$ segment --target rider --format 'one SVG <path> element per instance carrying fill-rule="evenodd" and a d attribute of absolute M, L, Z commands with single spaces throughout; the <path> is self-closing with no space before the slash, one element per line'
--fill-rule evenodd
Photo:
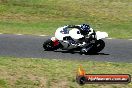
<path fill-rule="evenodd" d="M 93 35 L 94 31 L 88 24 L 83 24 L 81 25 L 69 25 L 61 27 L 58 28 L 55 33 L 55 37 L 59 40 L 63 40 L 61 41 L 66 40 L 65 42 L 67 42 L 72 45 L 75 46 L 83 46 L 82 51 L 83 52 L 87 51 L 86 46 L 85 48 L 85 44 L 87 46 L 86 42 L 90 42 L 89 41 L 90 38 L 89 38 L 92 33 Z M 75 32 L 77 32 L 77 34 L 74 34 L 71 36 L 68 35 L 74 32 L 74 28 L 80 30 Z M 73 32 L 72 30 L 68 30 L 68 28 L 73 28 Z M 72 37 L 73 36 L 75 37 Z"/>
<path fill-rule="evenodd" d="M 70 25 L 66 26 L 63 28 L 64 30 L 68 28 L 75 28 L 79 29 L 81 34 L 85 36 L 85 35 L 89 34 L 89 33 L 91 29 L 89 25 L 87 24 L 84 24 L 80 25 Z"/>
<path fill-rule="evenodd" d="M 81 42 L 85 41 L 89 42 L 90 40 L 89 41 L 90 38 L 87 39 L 89 40 L 85 40 L 85 37 L 86 37 L 91 34 L 95 32 L 94 31 L 88 24 L 84 24 L 80 25 L 74 25 L 70 26 L 72 25 L 67 26 L 67 28 L 76 28 L 80 30 L 81 35 L 85 36 L 84 37 L 78 40 L 78 42 L 82 41 Z M 84 47 L 81 49 L 82 54 L 83 53 L 86 53 L 92 46 L 88 48 Z M 73 41 L 75 40 L 73 39 L 72 39 L 68 41 L 70 42 L 68 43 L 71 43 L 75 45 L 78 43 Z M 86 44 L 86 46 L 87 46 L 87 45 Z"/>
<path fill-rule="evenodd" d="M 63 31 L 64 29 L 64 32 L 68 31 L 65 29 L 71 28 L 75 28 L 79 29 L 81 35 L 85 36 L 77 41 L 79 42 L 80 40 L 84 40 L 82 39 L 89 34 L 91 33 L 89 32 L 93 32 L 93 29 L 87 24 L 84 24 L 80 25 L 72 25 L 64 26 Z M 70 43 L 75 44 L 77 43 L 75 42 L 74 39 L 71 38 L 69 41 Z"/>
<path fill-rule="evenodd" d="M 68 28 L 75 28 L 79 29 L 81 34 L 85 36 L 85 35 L 89 34 L 90 30 L 90 26 L 87 24 L 84 24 L 80 25 L 69 25 Z"/>

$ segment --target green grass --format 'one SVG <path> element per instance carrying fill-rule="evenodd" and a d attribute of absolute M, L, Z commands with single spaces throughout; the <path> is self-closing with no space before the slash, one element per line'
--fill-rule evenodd
<path fill-rule="evenodd" d="M 110 37 L 119 38 L 132 38 L 132 25 L 131 27 L 132 21 L 132 12 L 131 14 L 132 4 L 131 6 L 132 1 L 130 0 L 81 0 L 32 0 L 0 0 L 0 32 L 5 33 L 12 33 L 33 34 L 37 35 L 42 34 L 50 35 L 54 35 L 54 33 L 57 28 L 57 27 L 69 24 L 75 24 L 88 23 L 96 30 L 104 31 L 108 32 Z"/>
<path fill-rule="evenodd" d="M 118 38 L 132 38 L 132 12 L 131 14 L 132 6 L 132 0 L 0 0 L 0 33 L 9 33 L 14 34 L 18 33 L 27 34 L 40 35 L 38 34 L 54 35 L 55 30 L 60 26 L 71 24 L 76 24 L 89 23 L 93 29 L 101 31 L 105 31 L 109 33 L 109 37 Z M 56 60 L 42 59 L 20 58 L 4 57 L 0 57 L 0 88 L 132 88 L 132 83 L 128 84 L 99 84 L 93 85 L 95 84 L 80 86 L 75 81 L 76 71 L 80 64 L 82 64 L 87 73 L 94 74 L 98 73 L 99 74 L 108 74 L 112 73 L 119 74 L 132 74 L 132 63 L 121 63 L 107 62 L 103 62 L 76 60 Z"/>
<path fill-rule="evenodd" d="M 124 63 L 106 62 L 87 61 L 81 60 L 73 60 L 75 61 L 69 60 L 60 60 L 51 59 L 53 60 L 48 59 L 26 58 L 22 58 L 4 57 L 0 57 L 0 88 L 130 88 L 132 87 L 132 83 L 126 84 L 92 84 L 81 86 L 78 84 L 77 84 L 75 79 L 77 70 L 81 64 L 88 74 L 128 74 L 132 75 L 132 63 Z"/>

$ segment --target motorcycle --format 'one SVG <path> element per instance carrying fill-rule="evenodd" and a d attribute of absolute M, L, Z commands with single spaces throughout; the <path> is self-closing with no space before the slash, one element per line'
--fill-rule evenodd
<path fill-rule="evenodd" d="M 92 29 L 88 34 L 84 36 L 81 34 L 79 29 L 75 28 L 68 28 L 64 30 L 66 31 L 62 31 L 63 29 L 63 27 L 61 27 L 57 29 L 55 33 L 55 37 L 50 37 L 52 38 L 47 40 L 43 43 L 43 47 L 45 51 L 53 51 L 59 49 L 70 51 L 79 51 L 81 55 L 82 54 L 86 54 L 97 53 L 103 50 L 105 46 L 105 42 L 101 39 L 108 37 L 108 34 L 105 32 L 99 32 L 101 31 L 94 32 L 96 31 Z M 71 41 L 73 42 L 70 42 Z"/>

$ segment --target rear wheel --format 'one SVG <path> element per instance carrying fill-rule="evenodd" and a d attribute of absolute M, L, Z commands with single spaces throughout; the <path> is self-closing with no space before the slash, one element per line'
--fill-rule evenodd
<path fill-rule="evenodd" d="M 48 39 L 48 40 L 44 42 L 43 47 L 45 51 L 52 51 L 58 49 L 58 46 L 54 46 L 54 42 L 52 40 Z"/>

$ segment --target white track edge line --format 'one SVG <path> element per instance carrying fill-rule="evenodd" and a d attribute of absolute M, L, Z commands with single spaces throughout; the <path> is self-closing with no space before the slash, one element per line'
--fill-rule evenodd
<path fill-rule="evenodd" d="M 24 35 L 22 34 L 15 34 L 18 35 Z"/>
<path fill-rule="evenodd" d="M 48 36 L 46 35 L 36 35 L 39 36 Z M 17 35 L 25 35 L 23 34 L 14 34 Z M 108 39 L 115 39 L 113 38 L 105 38 Z M 0 33 L 0 34 L 4 34 L 5 33 Z M 127 39 L 130 40 L 132 41 L 132 39 Z"/>
<path fill-rule="evenodd" d="M 114 39 L 112 38 L 105 38 L 108 39 Z"/>
<path fill-rule="evenodd" d="M 47 36 L 45 35 L 37 35 L 40 36 Z"/>

